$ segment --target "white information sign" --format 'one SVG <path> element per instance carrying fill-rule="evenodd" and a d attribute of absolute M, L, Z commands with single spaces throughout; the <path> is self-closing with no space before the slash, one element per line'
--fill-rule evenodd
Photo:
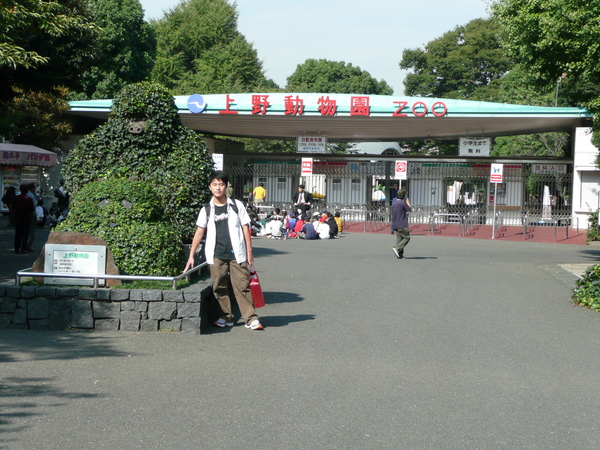
<path fill-rule="evenodd" d="M 224 155 L 222 154 L 212 153 L 212 158 L 215 164 L 214 169 L 214 170 L 218 170 L 222 171 L 224 166 Z"/>
<path fill-rule="evenodd" d="M 327 138 L 323 136 L 298 136 L 297 141 L 297 151 L 300 153 L 326 153 Z"/>
<path fill-rule="evenodd" d="M 395 163 L 395 179 L 402 180 L 407 180 L 407 170 L 408 162 L 403 160 L 396 160 Z"/>
<path fill-rule="evenodd" d="M 459 140 L 459 156 L 489 156 L 491 148 L 491 138 L 474 138 L 461 137 Z"/>
<path fill-rule="evenodd" d="M 503 164 L 492 163 L 491 166 L 491 170 L 490 181 L 493 183 L 502 183 L 503 181 Z"/>
<path fill-rule="evenodd" d="M 45 244 L 45 262 L 44 273 L 69 274 L 106 274 L 106 246 L 82 245 L 52 244 Z M 73 278 L 55 278 L 49 277 L 45 279 L 45 284 L 82 285 L 94 285 L 93 279 Z M 99 285 L 104 285 L 104 280 L 100 280 Z"/>

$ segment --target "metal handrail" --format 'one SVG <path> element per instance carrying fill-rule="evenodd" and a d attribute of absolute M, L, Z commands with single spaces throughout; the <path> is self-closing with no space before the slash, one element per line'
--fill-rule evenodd
<path fill-rule="evenodd" d="M 72 274 L 48 273 L 30 272 L 31 268 L 21 270 L 16 273 L 16 284 L 20 286 L 22 277 L 59 278 L 88 279 L 93 279 L 94 283 L 93 285 L 94 289 L 98 289 L 98 280 L 114 279 L 121 280 L 163 281 L 170 281 L 172 284 L 172 289 L 175 290 L 177 281 L 185 277 L 187 281 L 193 272 L 198 271 L 202 268 L 208 265 L 206 261 L 177 276 L 152 276 L 130 275 L 87 274 Z"/>

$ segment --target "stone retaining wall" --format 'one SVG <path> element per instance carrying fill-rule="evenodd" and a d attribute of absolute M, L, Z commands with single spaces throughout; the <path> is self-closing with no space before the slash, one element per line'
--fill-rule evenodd
<path fill-rule="evenodd" d="M 12 285 L 0 285 L 0 329 L 64 330 L 71 329 L 88 329 L 100 331 L 166 331 L 199 334 L 205 331 L 208 324 L 208 305 L 213 297 L 211 282 L 201 282 L 183 290 L 104 289 L 18 286 Z"/>

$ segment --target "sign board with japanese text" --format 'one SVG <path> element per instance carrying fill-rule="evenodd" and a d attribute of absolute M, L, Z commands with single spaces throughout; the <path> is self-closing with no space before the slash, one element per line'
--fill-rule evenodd
<path fill-rule="evenodd" d="M 567 164 L 531 164 L 531 172 L 534 174 L 567 174 Z"/>
<path fill-rule="evenodd" d="M 45 257 L 44 273 L 69 274 L 95 274 L 102 275 L 106 274 L 106 246 L 84 245 L 54 244 L 46 244 L 44 249 Z M 66 278 L 55 278 L 49 277 L 45 279 L 45 284 L 70 285 L 94 285 L 94 279 Z M 104 285 L 105 280 L 99 280 L 98 286 Z"/>
<path fill-rule="evenodd" d="M 224 155 L 222 154 L 216 153 L 212 153 L 212 158 L 214 162 L 214 170 L 223 170 L 224 164 Z"/>
<path fill-rule="evenodd" d="M 490 182 L 493 183 L 503 183 L 503 164 L 492 163 L 491 166 Z"/>
<path fill-rule="evenodd" d="M 313 171 L 313 159 L 311 158 L 302 158 L 301 165 L 301 174 L 304 175 L 312 175 Z"/>
<path fill-rule="evenodd" d="M 407 180 L 407 172 L 408 162 L 404 160 L 396 160 L 395 163 L 395 179 L 402 180 Z"/>
<path fill-rule="evenodd" d="M 491 138 L 473 138 L 461 137 L 459 140 L 459 156 L 489 156 L 491 148 Z"/>
<path fill-rule="evenodd" d="M 297 139 L 297 151 L 300 153 L 326 153 L 327 138 L 323 136 L 299 136 Z"/>

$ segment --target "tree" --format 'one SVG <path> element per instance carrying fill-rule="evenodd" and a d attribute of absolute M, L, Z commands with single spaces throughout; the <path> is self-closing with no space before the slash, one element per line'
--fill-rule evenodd
<path fill-rule="evenodd" d="M 492 11 L 502 30 L 503 44 L 512 58 L 526 68 L 538 86 L 552 86 L 563 78 L 579 86 L 565 89 L 562 95 L 574 95 L 570 101 L 586 107 L 594 114 L 594 131 L 600 130 L 600 93 L 597 86 L 600 86 L 600 49 L 598 45 L 600 6 L 598 1 L 584 2 L 573 0 L 532 0 L 525 2 L 518 0 L 497 0 L 492 6 Z M 599 133 L 594 133 L 594 142 L 597 146 L 600 142 Z"/>
<path fill-rule="evenodd" d="M 287 78 L 286 90 L 291 92 L 308 93 L 315 93 L 322 92 L 348 94 L 381 95 L 393 95 L 393 89 L 384 81 L 379 81 L 374 78 L 366 71 L 354 66 L 350 63 L 331 61 L 324 59 L 317 60 L 308 58 L 303 64 L 299 64 L 294 73 Z"/>
<path fill-rule="evenodd" d="M 126 86 L 115 98 L 108 121 L 78 143 L 68 154 L 63 172 L 69 190 L 75 195 L 88 183 L 103 179 L 134 178 L 151 184 L 155 187 L 162 202 L 162 210 L 184 241 L 190 240 L 195 230 L 195 222 L 199 210 L 207 198 L 206 181 L 213 164 L 204 141 L 193 131 L 183 126 L 171 93 L 162 86 L 147 81 Z"/>
<path fill-rule="evenodd" d="M 86 0 L 64 0 L 60 2 L 50 2 L 39 0 L 6 0 L 0 3 L 0 90 L 0 106 L 4 112 L 0 116 L 0 134 L 15 143 L 24 143 L 54 148 L 71 131 L 62 113 L 69 108 L 66 99 L 66 89 L 74 86 L 80 72 L 86 68 L 92 58 L 96 33 Z"/>
<path fill-rule="evenodd" d="M 163 18 L 152 23 L 156 33 L 157 43 L 157 54 L 156 61 L 152 74 L 153 80 L 162 84 L 173 90 L 175 94 L 184 95 L 192 92 L 207 93 L 249 92 L 258 90 L 271 91 L 277 86 L 271 81 L 265 78 L 257 53 L 237 29 L 237 10 L 225 0 L 188 0 L 166 13 Z"/>
<path fill-rule="evenodd" d="M 476 19 L 463 26 L 459 26 L 427 44 L 425 49 L 406 49 L 399 64 L 402 69 L 413 70 L 406 77 L 404 82 L 406 95 L 464 99 L 471 98 L 475 91 L 498 79 L 508 71 L 513 64 L 502 49 L 499 37 L 499 28 L 496 22 L 491 19 Z"/>
<path fill-rule="evenodd" d="M 113 98 L 125 85 L 149 79 L 154 62 L 156 50 L 156 42 L 153 29 L 144 19 L 144 14 L 139 0 L 97 0 L 91 3 L 91 11 L 93 19 L 100 30 L 92 67 L 81 74 L 79 78 L 78 93 L 71 98 L 84 99 L 94 99 Z"/>

